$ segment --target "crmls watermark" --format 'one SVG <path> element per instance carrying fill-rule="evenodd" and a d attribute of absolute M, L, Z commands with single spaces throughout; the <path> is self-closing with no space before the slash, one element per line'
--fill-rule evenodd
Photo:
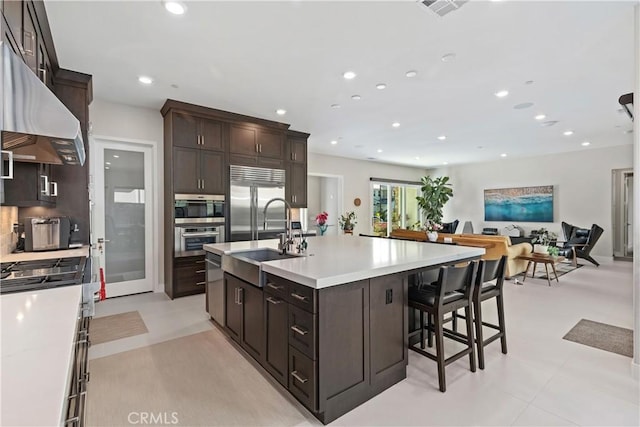
<path fill-rule="evenodd" d="M 142 411 L 138 412 L 130 412 L 128 415 L 128 422 L 133 425 L 175 425 L 179 423 L 178 414 L 177 412 L 151 412 Z"/>

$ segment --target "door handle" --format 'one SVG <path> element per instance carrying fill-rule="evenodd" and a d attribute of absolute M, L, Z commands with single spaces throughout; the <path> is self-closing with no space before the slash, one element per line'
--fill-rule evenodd
<path fill-rule="evenodd" d="M 51 193 L 51 196 L 58 196 L 58 186 L 57 182 L 55 182 L 51 181 L 50 183 L 53 189 Z"/>
<path fill-rule="evenodd" d="M 243 304 L 243 288 L 238 288 L 238 300 L 239 300 L 238 304 L 241 305 Z"/>
<path fill-rule="evenodd" d="M 283 302 L 284 301 L 280 299 L 276 299 L 272 297 L 267 297 L 266 300 L 270 303 L 275 305 L 279 304 Z"/>
<path fill-rule="evenodd" d="M 307 301 L 308 297 L 297 294 L 298 293 L 293 292 L 292 294 L 291 292 L 291 296 L 301 301 Z"/>
<path fill-rule="evenodd" d="M 290 329 L 302 336 L 306 335 L 308 332 L 308 331 L 296 325 L 292 325 Z"/>
<path fill-rule="evenodd" d="M 292 373 L 291 371 L 291 375 L 297 380 L 301 383 L 303 384 L 307 382 L 308 382 L 308 378 L 301 377 L 298 373 L 297 371 L 293 371 Z"/>
<path fill-rule="evenodd" d="M 98 238 L 97 240 L 99 244 L 105 243 L 106 242 L 110 242 L 110 240 L 106 240 L 103 238 Z"/>
<path fill-rule="evenodd" d="M 203 135 L 201 135 L 201 145 L 204 146 L 205 144 L 205 136 Z"/>
<path fill-rule="evenodd" d="M 43 184 L 41 191 L 42 194 L 49 196 L 50 194 L 49 183 L 48 176 L 44 175 L 40 175 L 40 177 L 43 181 L 42 180 Z"/>

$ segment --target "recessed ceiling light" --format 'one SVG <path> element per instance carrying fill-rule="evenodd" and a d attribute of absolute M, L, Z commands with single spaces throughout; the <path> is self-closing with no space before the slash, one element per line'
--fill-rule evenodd
<path fill-rule="evenodd" d="M 456 54 L 454 53 L 447 53 L 441 57 L 441 60 L 444 62 L 450 62 L 456 59 Z"/>
<path fill-rule="evenodd" d="M 437 139 L 442 141 L 446 140 L 446 136 L 444 135 L 440 135 L 442 136 L 438 136 Z"/>
<path fill-rule="evenodd" d="M 339 142 L 337 140 L 333 140 L 329 142 L 333 145 L 335 145 Z"/>
<path fill-rule="evenodd" d="M 331 107 L 332 108 L 336 109 L 341 108 L 340 104 L 332 104 Z"/>
<path fill-rule="evenodd" d="M 111 162 L 105 162 L 106 165 L 111 165 Z"/>
<path fill-rule="evenodd" d="M 138 81 L 143 84 L 148 85 L 152 84 L 153 83 L 153 79 L 151 77 L 145 76 L 139 76 Z"/>
<path fill-rule="evenodd" d="M 443 165 L 448 165 L 448 162 L 444 161 L 446 162 L 443 162 Z"/>
<path fill-rule="evenodd" d="M 506 153 L 502 153 L 500 156 L 503 158 L 507 157 L 507 154 Z"/>
<path fill-rule="evenodd" d="M 347 71 L 343 73 L 343 77 L 348 80 L 354 79 L 357 75 L 355 72 L 351 71 Z"/>
<path fill-rule="evenodd" d="M 590 145 L 590 142 L 589 141 L 585 141 L 581 143 L 582 146 L 586 146 L 585 147 Z"/>
<path fill-rule="evenodd" d="M 283 116 L 281 115 L 285 115 L 287 111 L 283 109 L 277 109 L 276 112 L 277 114 Z"/>
<path fill-rule="evenodd" d="M 382 153 L 384 151 L 382 149 L 378 149 L 377 151 L 378 153 Z"/>
<path fill-rule="evenodd" d="M 382 90 L 386 88 L 387 87 L 386 84 L 382 83 L 380 83 L 376 85 L 376 88 L 380 90 Z"/>
<path fill-rule="evenodd" d="M 571 130 L 566 130 L 568 131 L 564 131 L 563 134 L 563 135 L 568 136 L 574 135 L 572 134 L 575 133 Z"/>
<path fill-rule="evenodd" d="M 405 75 L 407 76 L 405 77 L 411 78 L 416 76 L 417 75 L 417 71 L 413 70 L 409 70 L 411 71 L 407 71 Z"/>
<path fill-rule="evenodd" d="M 164 4 L 166 10 L 173 14 L 177 15 L 181 15 L 185 13 L 186 9 L 185 5 L 183 3 L 175 1 L 165 1 Z"/>
<path fill-rule="evenodd" d="M 521 103 L 514 106 L 513 108 L 516 109 L 524 109 L 532 107 L 534 104 L 530 102 L 524 102 L 526 103 Z"/>
<path fill-rule="evenodd" d="M 547 121 L 540 124 L 540 125 L 544 127 L 549 127 L 553 126 L 559 122 L 557 121 Z"/>
<path fill-rule="evenodd" d="M 416 155 L 415 159 L 418 160 L 421 158 L 417 156 Z"/>
<path fill-rule="evenodd" d="M 361 98 L 361 96 L 359 95 L 352 95 L 351 98 L 353 100 L 360 100 Z"/>
<path fill-rule="evenodd" d="M 114 158 L 118 158 L 121 156 L 117 155 L 114 154 L 113 156 Z"/>
<path fill-rule="evenodd" d="M 392 125 L 392 127 L 396 128 L 400 126 L 400 123 L 398 122 L 393 122 Z"/>
<path fill-rule="evenodd" d="M 497 97 L 502 98 L 506 97 L 509 93 L 507 90 L 501 90 L 495 93 L 496 98 Z"/>
<path fill-rule="evenodd" d="M 108 170 L 111 168 L 109 166 L 105 166 L 105 169 Z"/>
<path fill-rule="evenodd" d="M 534 117 L 535 120 L 544 120 L 546 117 L 546 115 L 544 114 L 539 114 Z"/>

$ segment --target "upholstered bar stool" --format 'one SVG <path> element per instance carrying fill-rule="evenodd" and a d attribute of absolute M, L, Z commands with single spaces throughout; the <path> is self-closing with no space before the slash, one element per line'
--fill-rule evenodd
<path fill-rule="evenodd" d="M 424 288 L 415 287 L 409 288 L 409 307 L 419 310 L 420 316 L 420 327 L 409 333 L 409 337 L 420 335 L 420 348 L 410 344 L 410 349 L 437 362 L 439 386 L 441 392 L 446 392 L 445 366 L 467 355 L 469 356 L 470 370 L 476 372 L 475 350 L 473 339 L 473 328 L 471 315 L 473 292 L 476 280 L 477 261 L 472 261 L 465 267 L 440 267 L 438 281 Z M 445 314 L 459 309 L 464 309 L 466 320 L 466 335 L 443 328 Z M 448 358 L 445 357 L 444 348 L 444 336 L 467 345 L 464 349 Z M 425 351 L 425 328 L 432 330 L 435 336 L 436 344 L 436 356 Z M 433 319 L 429 326 L 425 327 L 424 318 L 425 313 Z"/>
<path fill-rule="evenodd" d="M 484 354 L 484 347 L 495 340 L 500 339 L 503 354 L 507 354 L 507 347 L 503 295 L 503 286 L 505 275 L 507 256 L 503 256 L 499 259 L 495 260 L 481 260 L 479 264 L 473 298 L 473 305 L 475 318 L 476 340 L 478 356 L 478 364 L 480 369 L 484 369 L 485 365 Z M 482 302 L 493 298 L 496 299 L 498 318 L 498 326 L 484 321 L 482 313 Z M 482 325 L 498 331 L 497 333 L 485 339 L 483 335 Z"/>

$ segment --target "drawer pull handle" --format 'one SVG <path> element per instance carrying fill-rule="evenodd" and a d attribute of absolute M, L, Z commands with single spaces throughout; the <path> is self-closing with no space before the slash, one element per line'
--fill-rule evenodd
<path fill-rule="evenodd" d="M 290 329 L 299 334 L 303 336 L 307 334 L 308 334 L 308 330 L 307 330 L 296 325 L 292 325 Z"/>
<path fill-rule="evenodd" d="M 303 302 L 308 300 L 308 297 L 300 295 L 294 292 L 290 294 L 292 295 L 291 296 Z"/>
<path fill-rule="evenodd" d="M 291 371 L 291 375 L 297 380 L 301 383 L 303 384 L 309 381 L 307 380 L 309 379 L 300 376 L 297 371 L 293 371 L 292 373 Z"/>
<path fill-rule="evenodd" d="M 205 270 L 197 270 L 196 273 L 204 273 L 207 271 Z"/>
<path fill-rule="evenodd" d="M 197 264 L 206 262 L 204 261 L 206 260 L 204 260 L 199 260 L 194 262 Z"/>
<path fill-rule="evenodd" d="M 207 283 L 203 281 L 204 282 L 197 282 L 196 285 L 201 286 L 205 285 Z"/>
<path fill-rule="evenodd" d="M 283 290 L 284 286 L 282 285 L 276 285 L 272 283 L 268 282 L 266 286 L 272 289 L 280 291 L 281 290 Z"/>
<path fill-rule="evenodd" d="M 274 304 L 279 304 L 283 302 L 284 301 L 280 299 L 276 299 L 272 297 L 267 297 L 266 299 L 269 303 Z"/>

